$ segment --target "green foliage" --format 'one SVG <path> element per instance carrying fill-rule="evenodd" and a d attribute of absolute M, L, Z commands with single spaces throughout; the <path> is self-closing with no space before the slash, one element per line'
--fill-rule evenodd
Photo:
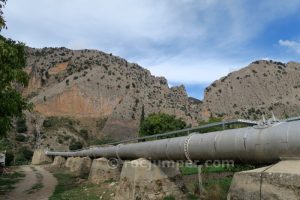
<path fill-rule="evenodd" d="M 16 162 L 13 164 L 18 165 L 22 165 L 30 163 L 31 160 L 33 155 L 33 151 L 31 150 L 27 147 L 23 147 L 19 149 L 15 156 L 14 162 Z"/>
<path fill-rule="evenodd" d="M 180 171 L 182 175 L 189 175 L 198 174 L 198 167 L 186 166 L 182 166 L 181 168 L 180 166 Z"/>
<path fill-rule="evenodd" d="M 2 9 L 5 5 L 7 0 L 0 0 L 0 31 L 4 28 L 6 28 L 5 21 L 3 17 L 3 13 Z"/>
<path fill-rule="evenodd" d="M 88 131 L 85 129 L 81 129 L 79 133 L 80 135 L 83 139 L 87 140 L 89 136 L 88 135 Z"/>
<path fill-rule="evenodd" d="M 74 119 L 66 117 L 55 117 L 51 116 L 53 117 L 48 117 L 48 118 L 44 120 L 43 124 L 43 128 L 44 127 L 48 129 L 55 129 L 59 127 L 67 127 L 70 131 L 77 132 L 77 131 L 74 127 L 74 126 L 76 123 L 76 121 Z"/>
<path fill-rule="evenodd" d="M 54 175 L 58 181 L 58 183 L 53 194 L 52 195 L 49 199 L 50 200 L 60 200 L 65 199 L 65 200 L 69 199 L 76 200 L 90 200 L 109 199 L 113 199 L 112 193 L 114 193 L 114 191 L 108 187 L 109 183 L 105 183 L 101 184 L 98 185 L 87 182 L 83 182 L 83 179 L 80 179 L 80 180 L 71 174 L 65 172 L 59 171 L 55 171 Z"/>
<path fill-rule="evenodd" d="M 14 155 L 12 151 L 6 151 L 6 155 L 5 164 L 7 166 L 11 165 L 13 160 L 14 160 Z"/>
<path fill-rule="evenodd" d="M 75 142 L 71 142 L 70 146 L 69 144 L 69 149 L 72 150 L 77 150 L 82 149 L 83 146 L 81 142 L 79 141 L 73 141 Z"/>
<path fill-rule="evenodd" d="M 27 139 L 26 138 L 24 135 L 20 134 L 17 134 L 19 135 L 16 135 L 15 140 L 19 142 L 23 142 Z"/>
<path fill-rule="evenodd" d="M 23 153 L 19 153 L 15 155 L 15 160 L 14 161 L 15 163 L 13 164 L 18 165 L 23 165 L 28 164 L 28 160 L 26 158 Z"/>
<path fill-rule="evenodd" d="M 140 136 L 155 135 L 155 134 L 164 133 L 169 131 L 178 130 L 182 129 L 186 127 L 186 123 L 182 120 L 181 119 L 177 119 L 174 115 L 170 115 L 163 113 L 152 113 L 140 123 L 140 130 L 139 132 Z"/>
<path fill-rule="evenodd" d="M 18 151 L 23 154 L 26 159 L 26 160 L 30 161 L 31 160 L 33 155 L 33 151 L 26 147 L 23 147 Z"/>
<path fill-rule="evenodd" d="M 23 118 L 18 118 L 16 122 L 16 128 L 18 133 L 23 133 L 27 131 L 27 129 L 26 120 Z"/>
<path fill-rule="evenodd" d="M 232 176 L 229 177 L 213 178 L 208 179 L 203 182 L 204 188 L 205 188 L 207 192 L 206 199 L 215 199 L 226 200 L 227 198 L 227 194 L 231 184 L 232 178 Z"/>
<path fill-rule="evenodd" d="M 50 119 L 46 119 L 45 121 L 44 119 L 43 126 L 43 127 L 48 128 L 52 126 L 53 126 L 53 121 Z"/>
<path fill-rule="evenodd" d="M 175 197 L 171 195 L 167 196 L 166 196 L 162 199 L 165 200 L 175 200 Z"/>
<path fill-rule="evenodd" d="M 30 106 L 20 93 L 16 88 L 16 86 L 26 86 L 28 83 L 28 75 L 22 70 L 25 65 L 25 61 L 24 44 L 7 39 L 0 35 L 0 135 L 5 135 L 9 131 L 12 126 L 12 119 L 15 117 L 22 117 L 22 111 L 30 108 Z M 5 22 L 3 18 L 3 14 L 2 10 L 7 0 L 0 0 L 0 30 L 5 27 Z"/>

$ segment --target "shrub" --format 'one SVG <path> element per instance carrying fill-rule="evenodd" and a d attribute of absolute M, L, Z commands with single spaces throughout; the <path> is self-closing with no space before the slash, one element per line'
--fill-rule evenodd
<path fill-rule="evenodd" d="M 47 119 L 45 121 L 44 119 L 43 126 L 46 127 L 51 127 L 52 125 L 51 120 Z"/>
<path fill-rule="evenodd" d="M 181 119 L 177 119 L 174 115 L 170 115 L 163 113 L 152 113 L 140 123 L 140 130 L 139 132 L 140 136 L 154 135 L 157 134 L 175 130 L 179 130 L 184 128 L 186 127 L 186 123 L 182 120 Z"/>
<path fill-rule="evenodd" d="M 86 141 L 88 138 L 88 131 L 85 129 L 81 129 L 79 133 L 81 137 L 85 139 Z"/>
<path fill-rule="evenodd" d="M 22 136 L 22 134 L 18 134 L 18 136 L 17 134 L 15 138 L 17 140 L 15 141 L 24 142 L 26 138 L 23 134 Z"/>
<path fill-rule="evenodd" d="M 23 133 L 27 131 L 27 129 L 26 120 L 23 118 L 19 118 L 18 120 L 17 118 L 16 127 L 18 133 Z"/>
<path fill-rule="evenodd" d="M 19 151 L 20 153 L 24 153 L 23 154 L 26 159 L 26 160 L 30 161 L 31 160 L 33 155 L 33 151 L 29 149 L 26 147 L 22 147 Z"/>
<path fill-rule="evenodd" d="M 14 155 L 11 151 L 7 151 L 6 153 L 5 164 L 7 166 L 11 165 L 13 160 L 14 160 Z"/>
<path fill-rule="evenodd" d="M 79 141 L 74 141 L 76 142 L 72 142 L 69 146 L 69 150 L 77 150 L 82 149 L 83 146 L 81 142 Z"/>

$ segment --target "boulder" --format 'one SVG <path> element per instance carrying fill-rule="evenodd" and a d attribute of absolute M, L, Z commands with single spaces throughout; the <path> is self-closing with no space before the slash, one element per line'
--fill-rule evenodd
<path fill-rule="evenodd" d="M 130 161 L 126 161 L 123 165 L 121 174 L 120 181 L 116 194 L 115 198 L 116 200 L 139 199 L 147 199 L 151 200 L 162 199 L 167 196 L 171 195 L 179 199 L 186 199 L 183 193 L 175 183 L 171 181 L 167 175 L 156 165 L 145 159 L 141 158 L 136 160 Z"/>
<path fill-rule="evenodd" d="M 234 175 L 230 188 L 228 195 L 228 200 L 246 200 L 261 199 L 284 200 L 292 200 L 299 199 L 300 193 L 300 161 L 294 160 L 286 160 L 270 166 L 247 171 L 239 172 Z"/>
<path fill-rule="evenodd" d="M 92 163 L 91 170 L 90 168 L 89 180 L 93 183 L 97 184 L 102 183 L 108 180 L 114 181 L 118 181 L 120 177 L 121 168 L 119 167 L 113 167 L 109 164 L 109 160 L 108 160 L 105 158 L 101 158 L 97 159 L 94 159 Z"/>
<path fill-rule="evenodd" d="M 52 163 L 52 161 L 53 161 L 51 157 L 49 157 L 45 154 L 45 150 L 43 149 L 36 149 L 34 152 L 32 159 L 32 165 L 36 165 L 47 164 Z"/>

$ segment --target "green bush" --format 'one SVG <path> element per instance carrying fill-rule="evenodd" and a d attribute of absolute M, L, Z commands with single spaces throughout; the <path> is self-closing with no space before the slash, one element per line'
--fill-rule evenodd
<path fill-rule="evenodd" d="M 23 153 L 19 153 L 15 155 L 15 165 L 21 165 L 28 164 L 28 161 Z"/>
<path fill-rule="evenodd" d="M 33 155 L 33 151 L 29 149 L 26 147 L 22 147 L 19 151 L 20 153 L 24 153 L 23 154 L 26 159 L 27 160 L 31 160 Z"/>
<path fill-rule="evenodd" d="M 74 141 L 76 142 L 72 142 L 69 146 L 69 150 L 77 150 L 82 149 L 83 146 L 81 142 L 79 141 Z"/>
<path fill-rule="evenodd" d="M 47 127 L 47 128 L 52 126 L 51 121 L 46 119 L 45 121 L 44 119 L 43 126 L 43 127 Z"/>
<path fill-rule="evenodd" d="M 23 133 L 27 131 L 27 129 L 26 120 L 22 118 L 18 118 L 20 119 L 17 119 L 16 124 L 16 128 L 18 133 Z"/>
<path fill-rule="evenodd" d="M 81 129 L 79 133 L 82 138 L 86 140 L 88 139 L 88 131 L 85 129 Z"/>
<path fill-rule="evenodd" d="M 14 160 L 14 155 L 11 151 L 7 151 L 6 153 L 5 164 L 7 166 L 11 165 L 13 160 Z"/>
<path fill-rule="evenodd" d="M 181 119 L 177 119 L 174 115 L 170 115 L 163 113 L 152 113 L 146 118 L 142 121 L 141 121 L 139 134 L 142 136 L 153 135 L 170 131 L 179 130 L 185 128 L 186 128 L 186 123 Z"/>
<path fill-rule="evenodd" d="M 175 200 L 175 197 L 171 195 L 167 196 L 166 196 L 162 199 L 165 200 Z"/>
<path fill-rule="evenodd" d="M 23 142 L 27 139 L 26 138 L 24 135 L 20 134 L 19 134 L 17 135 L 16 135 L 15 139 L 17 140 L 15 141 Z"/>

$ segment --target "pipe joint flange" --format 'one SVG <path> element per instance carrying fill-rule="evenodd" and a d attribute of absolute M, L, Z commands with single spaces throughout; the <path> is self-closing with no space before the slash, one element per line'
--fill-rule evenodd
<path fill-rule="evenodd" d="M 191 163 L 193 162 L 189 153 L 189 143 L 193 135 L 195 135 L 195 133 L 192 133 L 188 135 L 184 142 L 184 153 L 187 160 Z"/>
<path fill-rule="evenodd" d="M 116 147 L 115 155 L 116 154 L 118 160 L 122 160 L 120 157 L 118 152 L 120 147 L 122 144 L 118 144 Z"/>

